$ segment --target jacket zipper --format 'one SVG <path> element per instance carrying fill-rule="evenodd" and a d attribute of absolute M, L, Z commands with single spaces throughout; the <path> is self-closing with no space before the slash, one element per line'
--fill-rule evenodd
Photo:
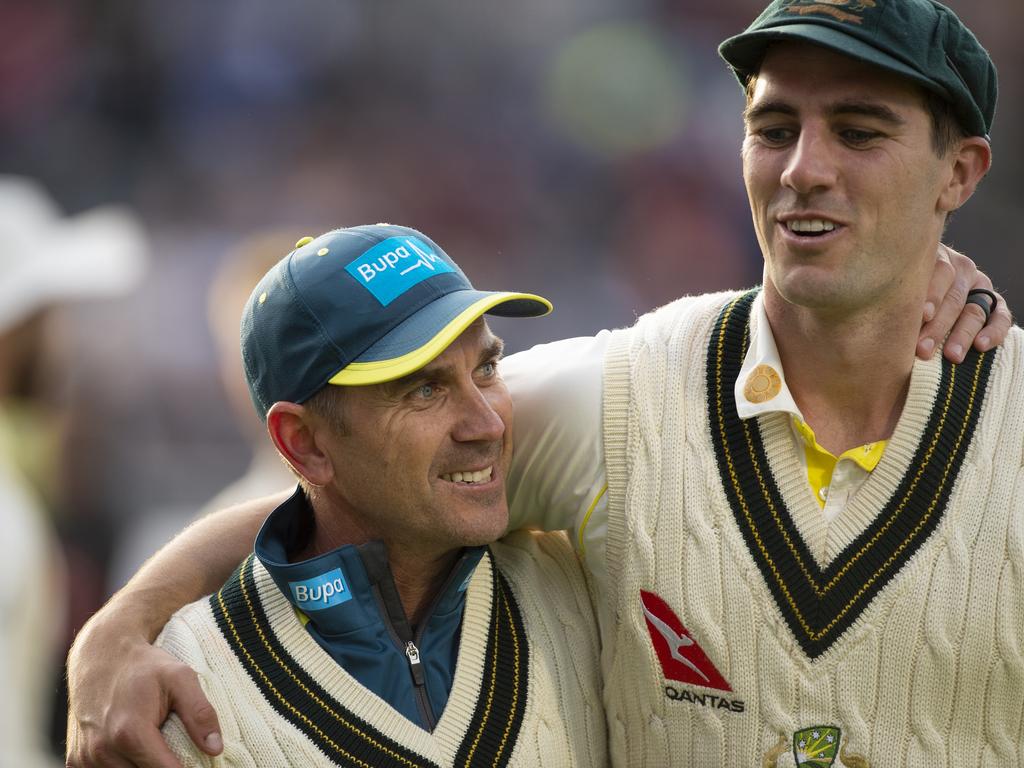
<path fill-rule="evenodd" d="M 411 626 L 400 602 L 394 606 L 394 614 L 388 609 L 388 602 L 383 598 L 380 582 L 374 587 L 380 611 L 386 627 L 397 647 L 404 652 L 408 662 L 413 685 L 413 689 L 417 705 L 428 731 L 433 731 L 437 723 L 437 718 L 433 711 L 428 694 L 426 677 L 419 649 L 426 627 L 438 604 L 453 582 L 465 555 L 456 564 L 431 603 L 416 632 L 412 633 Z M 392 580 L 388 586 L 390 592 L 397 597 L 397 591 Z M 387 579 L 391 578 L 388 570 Z"/>
<path fill-rule="evenodd" d="M 399 631 L 399 625 L 403 630 L 409 627 L 407 620 L 396 625 L 386 607 L 382 603 L 381 612 L 385 625 L 397 648 L 403 651 L 406 656 L 413 685 L 413 691 L 417 706 L 427 730 L 432 731 L 436 727 L 437 719 L 433 712 L 427 689 L 426 679 L 419 650 L 413 638 L 408 636 L 407 632 Z"/>
<path fill-rule="evenodd" d="M 427 695 L 425 674 L 422 667 L 418 645 L 422 643 L 423 635 L 430 619 L 442 598 L 447 593 L 457 574 L 464 559 L 463 555 L 452 569 L 445 581 L 437 592 L 412 639 L 407 641 L 405 650 L 409 663 L 417 695 L 422 697 L 422 708 L 428 714 L 429 730 L 433 731 L 436 721 Z"/>
<path fill-rule="evenodd" d="M 425 686 L 425 678 L 423 672 L 418 648 L 413 641 L 407 641 L 405 652 L 409 662 L 414 684 L 418 686 Z"/>

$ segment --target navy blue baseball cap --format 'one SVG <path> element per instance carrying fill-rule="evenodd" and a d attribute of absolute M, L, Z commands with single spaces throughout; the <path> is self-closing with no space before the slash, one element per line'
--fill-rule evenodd
<path fill-rule="evenodd" d="M 304 402 L 327 384 L 354 386 L 380 383 L 400 378 L 425 366 L 444 351 L 467 327 L 484 314 L 528 318 L 548 314 L 553 307 L 546 299 L 529 293 L 477 291 L 454 261 L 429 237 L 411 228 L 378 223 L 334 230 L 315 238 L 305 237 L 256 286 L 243 311 L 241 330 L 242 357 L 251 397 L 262 419 L 275 401 Z"/>

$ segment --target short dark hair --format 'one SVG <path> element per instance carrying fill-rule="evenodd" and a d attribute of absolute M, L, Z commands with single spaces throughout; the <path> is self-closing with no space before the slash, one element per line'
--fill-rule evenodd
<path fill-rule="evenodd" d="M 952 103 L 930 90 L 920 87 L 927 110 L 931 118 L 932 126 L 931 137 L 933 150 L 939 157 L 943 157 L 947 154 L 963 139 L 969 135 L 968 131 L 963 127 L 954 112 Z M 752 98 L 758 75 L 754 73 L 748 78 L 745 89 L 746 98 L 749 105 Z"/>
<path fill-rule="evenodd" d="M 346 418 L 346 411 L 344 391 L 347 387 L 327 384 L 302 404 L 305 408 L 324 421 L 342 435 L 348 434 L 348 426 Z"/>
<path fill-rule="evenodd" d="M 925 102 L 932 121 L 932 147 L 939 156 L 943 157 L 956 147 L 958 143 L 969 135 L 955 114 L 952 103 L 932 91 L 923 88 L 925 95 Z"/>

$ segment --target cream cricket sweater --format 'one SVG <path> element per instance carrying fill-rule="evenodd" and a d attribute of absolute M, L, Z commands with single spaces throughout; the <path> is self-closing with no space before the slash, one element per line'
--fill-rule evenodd
<path fill-rule="evenodd" d="M 602 659 L 612 758 L 615 765 L 727 767 L 815 765 L 894 767 L 1024 767 L 1024 331 L 1014 328 L 1002 349 L 954 365 L 938 360 L 916 363 L 905 408 L 881 462 L 841 515 L 828 524 L 811 494 L 783 413 L 743 422 L 735 414 L 733 383 L 742 363 L 752 293 L 682 299 L 640 319 L 634 328 L 616 333 L 607 353 L 604 387 L 604 426 L 609 502 L 607 555 L 610 608 L 619 619 Z"/>
<path fill-rule="evenodd" d="M 186 767 L 195 766 L 360 766 L 364 768 L 452 766 L 606 766 L 605 721 L 600 699 L 597 630 L 580 567 L 565 535 L 518 532 L 493 545 L 477 567 L 467 591 L 456 670 L 449 700 L 434 732 L 427 732 L 403 717 L 334 662 L 301 625 L 290 603 L 259 562 L 250 556 L 219 593 L 182 609 L 167 625 L 157 643 L 195 668 L 220 721 L 226 749 L 217 760 L 203 755 L 191 744 L 178 717 L 172 717 L 164 727 L 165 736 Z"/>

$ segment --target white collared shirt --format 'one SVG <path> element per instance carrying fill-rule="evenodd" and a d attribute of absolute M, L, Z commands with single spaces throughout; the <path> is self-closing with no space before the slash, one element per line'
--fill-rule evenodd
<path fill-rule="evenodd" d="M 737 413 L 744 420 L 766 414 L 782 412 L 790 415 L 791 432 L 797 445 L 797 453 L 825 516 L 830 521 L 840 514 L 877 464 L 885 445 L 883 440 L 846 451 L 837 459 L 816 443 L 813 431 L 806 422 L 787 385 L 781 360 L 764 305 L 764 292 L 757 296 L 751 310 L 751 340 L 734 388 Z M 834 469 L 829 473 L 817 459 L 826 457 L 835 460 Z"/>

